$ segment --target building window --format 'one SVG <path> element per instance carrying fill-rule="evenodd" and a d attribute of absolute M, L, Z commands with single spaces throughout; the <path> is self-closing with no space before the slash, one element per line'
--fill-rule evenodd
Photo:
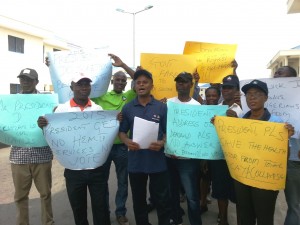
<path fill-rule="evenodd" d="M 12 52 L 23 53 L 24 53 L 24 39 L 16 37 L 9 35 L 8 36 L 8 50 Z"/>
<path fill-rule="evenodd" d="M 21 88 L 20 85 L 21 84 L 18 84 L 10 83 L 10 94 L 15 94 L 19 93 Z"/>

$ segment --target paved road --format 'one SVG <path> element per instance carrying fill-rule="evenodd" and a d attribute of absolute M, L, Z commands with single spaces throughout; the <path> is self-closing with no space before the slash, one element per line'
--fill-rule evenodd
<path fill-rule="evenodd" d="M 10 165 L 8 158 L 9 152 L 9 148 L 0 149 L 0 179 L 1 183 L 0 194 L 0 225 L 15 225 L 15 216 L 16 212 L 13 200 L 14 189 L 11 176 Z M 53 208 L 56 225 L 72 225 L 74 222 L 65 187 L 63 175 L 63 169 L 55 159 L 53 162 L 53 186 L 52 190 L 53 196 Z M 33 186 L 30 196 L 30 219 L 31 225 L 40 225 L 40 203 L 36 189 Z M 204 213 L 202 217 L 203 225 L 217 225 L 217 216 L 218 212 L 217 207 L 216 200 L 212 200 L 212 203 L 208 206 L 209 208 L 208 212 Z M 277 202 L 275 220 L 275 225 L 282 225 L 286 212 L 286 205 L 283 192 L 281 190 Z M 109 184 L 110 194 L 114 197 L 116 190 L 116 180 L 114 166 L 112 166 Z M 129 197 L 127 203 L 128 212 L 127 214 L 131 225 L 135 224 L 132 208 L 131 194 L 131 190 L 129 190 Z M 229 209 L 229 225 L 236 225 L 235 205 L 230 202 Z M 156 210 L 149 214 L 150 221 L 153 225 L 157 224 Z M 114 213 L 111 213 L 111 217 L 112 225 L 117 225 Z M 114 199 L 110 198 L 111 211 L 114 212 Z M 91 225 L 92 225 L 91 210 L 89 206 L 89 220 Z M 184 224 L 187 225 L 189 224 L 187 216 L 184 216 Z M 187 211 L 186 202 L 181 204 L 186 213 Z"/>

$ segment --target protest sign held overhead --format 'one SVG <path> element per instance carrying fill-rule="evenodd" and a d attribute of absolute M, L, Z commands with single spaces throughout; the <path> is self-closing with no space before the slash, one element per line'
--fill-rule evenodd
<path fill-rule="evenodd" d="M 152 73 L 153 77 L 154 87 L 151 93 L 158 99 L 174 97 L 177 93 L 174 80 L 177 75 L 182 72 L 187 72 L 192 74 L 195 70 L 197 65 L 195 57 L 187 55 L 165 54 L 155 54 L 141 53 L 141 66 L 145 69 Z"/>
<path fill-rule="evenodd" d="M 92 88 L 90 96 L 91 98 L 100 96 L 106 93 L 111 79 L 112 73 L 112 65 L 109 57 L 104 49 L 93 49 L 89 50 L 85 49 L 81 49 L 79 50 L 67 51 L 49 52 L 48 57 L 50 62 L 50 66 L 49 66 L 52 83 L 54 88 L 54 92 L 58 94 L 59 99 L 59 103 L 64 103 L 69 100 L 73 97 L 73 93 L 70 88 L 72 78 L 76 76 L 76 74 L 83 74 L 88 77 L 92 80 Z"/>
<path fill-rule="evenodd" d="M 184 52 L 182 53 L 192 55 L 196 58 L 197 62 L 197 71 L 200 76 L 200 83 L 222 83 L 222 78 L 233 73 L 233 70 L 230 63 L 234 60 L 237 47 L 237 45 L 233 44 L 218 44 L 214 43 L 196 42 L 188 41 L 185 43 Z"/>

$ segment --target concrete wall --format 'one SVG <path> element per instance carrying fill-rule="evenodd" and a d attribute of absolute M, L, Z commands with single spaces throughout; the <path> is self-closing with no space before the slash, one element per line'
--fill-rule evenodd
<path fill-rule="evenodd" d="M 39 74 L 39 78 L 40 82 L 37 89 L 43 89 L 44 83 L 49 83 L 49 73 L 47 67 L 43 62 L 43 39 L 38 37 L 8 29 L 6 28 L 0 27 L 0 60 L 1 64 L 0 69 L 1 78 L 0 87 L 0 94 L 10 94 L 10 83 L 19 83 L 17 77 L 19 73 L 23 68 L 30 67 L 37 70 Z M 24 39 L 24 53 L 19 53 L 8 51 L 8 35 L 9 35 Z"/>

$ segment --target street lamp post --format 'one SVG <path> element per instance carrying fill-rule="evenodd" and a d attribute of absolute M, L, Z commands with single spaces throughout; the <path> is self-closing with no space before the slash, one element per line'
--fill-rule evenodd
<path fill-rule="evenodd" d="M 133 69 L 135 69 L 135 15 L 139 13 L 150 9 L 154 7 L 152 5 L 148 5 L 150 6 L 147 6 L 143 9 L 135 12 L 131 12 L 123 10 L 124 9 L 117 8 L 116 11 L 123 13 L 131 14 L 133 17 Z"/>

